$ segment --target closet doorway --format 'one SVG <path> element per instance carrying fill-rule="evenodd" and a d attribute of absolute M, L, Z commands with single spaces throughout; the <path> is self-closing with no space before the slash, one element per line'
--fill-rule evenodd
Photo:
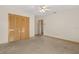
<path fill-rule="evenodd" d="M 22 40 L 29 39 L 29 17 L 22 16 L 14 14 L 8 14 L 9 18 L 9 42 L 12 42 L 18 40 Z"/>

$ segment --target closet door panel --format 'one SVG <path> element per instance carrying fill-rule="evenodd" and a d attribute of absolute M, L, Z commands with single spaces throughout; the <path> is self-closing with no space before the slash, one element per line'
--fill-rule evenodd
<path fill-rule="evenodd" d="M 22 17 L 21 24 L 22 24 L 21 27 L 21 39 L 28 39 L 29 37 L 29 33 L 28 35 L 29 31 L 28 32 L 29 28 L 29 19 L 26 17 Z"/>
<path fill-rule="evenodd" d="M 29 17 L 27 17 L 26 20 L 26 39 L 29 39 Z"/>
<path fill-rule="evenodd" d="M 21 39 L 26 39 L 26 18 L 25 20 L 23 16 L 21 22 Z"/>
<path fill-rule="evenodd" d="M 21 21 L 21 17 L 17 15 L 15 15 L 15 40 L 20 40 L 20 27 L 21 23 L 20 25 Z"/>
<path fill-rule="evenodd" d="M 15 16 L 10 14 L 9 15 L 9 40 L 10 42 L 15 40 Z"/>

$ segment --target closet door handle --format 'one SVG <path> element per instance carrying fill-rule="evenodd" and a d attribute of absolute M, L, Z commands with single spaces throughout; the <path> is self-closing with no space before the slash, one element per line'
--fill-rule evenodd
<path fill-rule="evenodd" d="M 25 30 L 26 29 L 22 28 L 22 32 L 25 32 Z"/>
<path fill-rule="evenodd" d="M 14 31 L 14 29 L 9 29 L 9 31 Z"/>
<path fill-rule="evenodd" d="M 19 33 L 22 31 L 18 30 Z"/>

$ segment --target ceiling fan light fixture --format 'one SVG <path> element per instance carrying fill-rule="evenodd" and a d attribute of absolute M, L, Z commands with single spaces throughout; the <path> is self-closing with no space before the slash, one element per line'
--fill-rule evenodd
<path fill-rule="evenodd" d="M 40 12 L 42 13 L 46 13 L 44 12 L 51 10 L 46 7 L 48 6 L 43 5 L 45 6 L 40 7 Z"/>
<path fill-rule="evenodd" d="M 47 12 L 43 9 L 41 9 L 40 12 L 44 13 Z"/>

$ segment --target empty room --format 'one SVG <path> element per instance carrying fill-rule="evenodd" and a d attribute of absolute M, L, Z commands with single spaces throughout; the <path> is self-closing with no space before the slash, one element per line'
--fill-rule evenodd
<path fill-rule="evenodd" d="M 0 5 L 0 54 L 79 54 L 79 5 Z"/>

